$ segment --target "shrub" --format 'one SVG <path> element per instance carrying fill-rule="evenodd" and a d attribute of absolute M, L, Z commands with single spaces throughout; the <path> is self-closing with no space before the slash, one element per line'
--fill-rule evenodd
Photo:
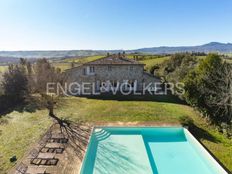
<path fill-rule="evenodd" d="M 188 116 L 183 116 L 179 118 L 179 120 L 182 125 L 182 126 L 186 127 L 190 127 L 188 128 L 193 127 L 194 123 L 193 119 Z"/>

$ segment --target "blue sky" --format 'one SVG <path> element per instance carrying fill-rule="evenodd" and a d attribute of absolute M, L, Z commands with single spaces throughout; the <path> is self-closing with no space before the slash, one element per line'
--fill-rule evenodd
<path fill-rule="evenodd" d="M 131 49 L 144 47 L 163 46 L 197 45 L 213 41 L 226 42 L 232 42 L 232 0 L 0 0 L 0 50 L 58 50 L 81 49 Z"/>

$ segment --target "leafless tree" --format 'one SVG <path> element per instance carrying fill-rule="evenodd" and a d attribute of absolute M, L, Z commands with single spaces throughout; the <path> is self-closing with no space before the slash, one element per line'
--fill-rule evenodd
<path fill-rule="evenodd" d="M 210 86 L 205 88 L 205 92 L 207 95 L 206 104 L 214 110 L 214 113 L 215 117 L 224 117 L 219 120 L 223 120 L 225 122 L 230 123 L 232 120 L 232 65 L 227 63 L 224 63 L 221 68 L 219 68 L 214 72 L 207 75 L 204 80 L 207 82 L 207 86 Z"/>

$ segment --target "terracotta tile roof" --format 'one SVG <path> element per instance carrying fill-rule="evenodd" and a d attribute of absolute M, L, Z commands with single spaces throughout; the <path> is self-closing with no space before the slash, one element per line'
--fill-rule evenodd
<path fill-rule="evenodd" d="M 130 64 L 139 65 L 143 65 L 143 64 L 132 59 L 126 58 L 122 56 L 110 55 L 112 56 L 106 57 L 99 59 L 89 62 L 85 63 L 85 65 L 103 65 L 107 64 L 108 65 L 112 64 L 117 65 L 126 65 Z"/>

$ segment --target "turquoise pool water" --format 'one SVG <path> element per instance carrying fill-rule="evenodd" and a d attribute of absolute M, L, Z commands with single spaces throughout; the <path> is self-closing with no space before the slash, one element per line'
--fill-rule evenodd
<path fill-rule="evenodd" d="M 222 174 L 226 173 L 223 169 L 194 138 L 188 131 L 182 128 L 115 128 L 105 127 L 103 128 L 95 128 L 92 134 L 85 158 L 82 165 L 81 174 Z"/>

